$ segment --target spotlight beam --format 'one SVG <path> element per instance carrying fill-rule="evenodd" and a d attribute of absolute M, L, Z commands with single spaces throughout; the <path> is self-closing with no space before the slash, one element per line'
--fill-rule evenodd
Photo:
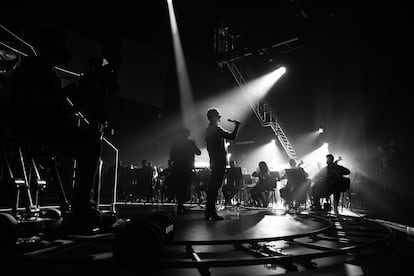
<path fill-rule="evenodd" d="M 189 79 L 187 68 L 184 55 L 182 48 L 180 37 L 172 0 L 167 0 L 169 16 L 171 28 L 173 43 L 175 60 L 176 64 L 176 69 L 179 87 L 180 98 L 180 102 L 182 113 L 184 126 L 188 128 L 193 125 L 191 121 L 193 117 L 195 111 L 191 85 Z"/>
<path fill-rule="evenodd" d="M 281 67 L 268 74 L 257 80 L 259 82 L 263 85 L 262 89 L 258 89 L 263 93 L 265 90 L 264 94 L 260 94 L 254 93 L 249 89 L 250 87 L 244 85 L 245 81 L 243 76 L 235 63 L 231 62 L 224 62 L 232 74 L 240 88 L 244 93 L 247 98 L 250 105 L 256 116 L 260 122 L 262 126 L 270 126 L 274 133 L 278 139 L 289 158 L 297 159 L 297 154 L 289 140 L 287 135 L 283 129 L 280 121 L 273 112 L 267 112 L 266 107 L 259 104 L 259 99 L 264 96 L 277 81 L 286 71 L 286 67 Z"/>

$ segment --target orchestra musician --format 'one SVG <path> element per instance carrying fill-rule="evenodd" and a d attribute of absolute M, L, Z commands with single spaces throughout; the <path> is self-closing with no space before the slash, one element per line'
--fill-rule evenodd
<path fill-rule="evenodd" d="M 350 185 L 350 179 L 345 176 L 350 174 L 350 170 L 347 168 L 338 164 L 341 159 L 334 161 L 334 157 L 331 153 L 326 156 L 326 166 L 324 167 L 315 175 L 314 180 L 315 181 L 311 191 L 314 210 L 318 211 L 321 210 L 320 199 L 330 197 L 333 193 L 333 207 L 334 213 L 338 214 L 338 209 L 340 194 L 348 189 Z"/>
<path fill-rule="evenodd" d="M 272 177 L 271 173 L 266 162 L 264 161 L 260 161 L 258 167 L 256 171 L 252 173 L 252 176 L 259 178 L 259 179 L 255 186 L 251 188 L 250 194 L 251 192 L 251 197 L 255 202 L 256 207 L 267 207 L 268 205 L 267 197 L 265 196 L 265 192 L 270 190 L 276 186 L 276 179 Z"/>
<path fill-rule="evenodd" d="M 168 202 L 173 202 L 175 199 L 175 182 L 173 178 L 173 175 L 172 171 L 173 167 L 173 161 L 170 159 L 168 159 L 168 167 L 162 170 L 159 175 L 161 179 L 163 182 L 162 189 L 162 193 L 163 200 L 164 202 L 164 196 Z"/>
<path fill-rule="evenodd" d="M 308 174 L 303 168 L 298 165 L 294 159 L 289 159 L 290 168 L 284 170 L 284 174 L 280 179 L 287 179 L 287 183 L 285 187 L 281 188 L 279 191 L 281 196 L 289 206 L 289 207 L 296 208 L 300 207 L 300 204 L 306 203 L 307 196 L 308 190 L 310 186 L 310 181 L 308 178 Z"/>
<path fill-rule="evenodd" d="M 174 141 L 171 147 L 170 154 L 170 158 L 173 162 L 173 176 L 176 181 L 175 186 L 176 190 L 177 210 L 178 213 L 182 213 L 186 211 L 184 206 L 191 183 L 193 175 L 193 171 L 195 158 L 195 155 L 201 155 L 201 151 L 194 140 L 190 139 L 191 131 L 185 127 L 181 132 L 181 137 Z"/>

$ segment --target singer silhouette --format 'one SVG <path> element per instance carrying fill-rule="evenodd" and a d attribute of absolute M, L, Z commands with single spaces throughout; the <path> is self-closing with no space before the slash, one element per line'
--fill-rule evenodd
<path fill-rule="evenodd" d="M 231 133 L 223 129 L 220 125 L 221 115 L 217 109 L 210 109 L 207 113 L 207 117 L 210 122 L 205 134 L 205 139 L 207 146 L 207 150 L 209 154 L 210 160 L 211 176 L 208 188 L 205 216 L 205 220 L 221 220 L 224 218 L 218 215 L 216 211 L 215 205 L 217 198 L 218 192 L 222 185 L 227 164 L 227 154 L 224 142 L 224 139 L 233 140 L 236 138 L 239 128 L 241 122 L 233 121 L 235 125 L 234 129 Z"/>

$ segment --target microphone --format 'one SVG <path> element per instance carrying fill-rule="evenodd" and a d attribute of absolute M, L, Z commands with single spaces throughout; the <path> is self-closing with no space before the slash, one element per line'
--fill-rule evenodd
<path fill-rule="evenodd" d="M 229 119 L 226 121 L 236 123 L 238 124 L 240 124 L 242 123 L 236 120 Z"/>

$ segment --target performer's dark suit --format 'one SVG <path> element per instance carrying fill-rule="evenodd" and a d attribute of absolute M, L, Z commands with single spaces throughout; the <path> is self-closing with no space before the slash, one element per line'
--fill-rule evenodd
<path fill-rule="evenodd" d="M 217 200 L 218 191 L 221 187 L 225 173 L 227 164 L 227 154 L 224 139 L 233 140 L 236 138 L 239 127 L 239 124 L 236 124 L 235 129 L 231 133 L 225 130 L 220 126 L 215 125 L 210 123 L 207 129 L 205 134 L 205 138 L 210 159 L 211 174 L 211 178 L 208 189 L 207 196 L 206 212 L 206 216 L 208 216 L 216 214 L 215 206 L 216 198 Z"/>

